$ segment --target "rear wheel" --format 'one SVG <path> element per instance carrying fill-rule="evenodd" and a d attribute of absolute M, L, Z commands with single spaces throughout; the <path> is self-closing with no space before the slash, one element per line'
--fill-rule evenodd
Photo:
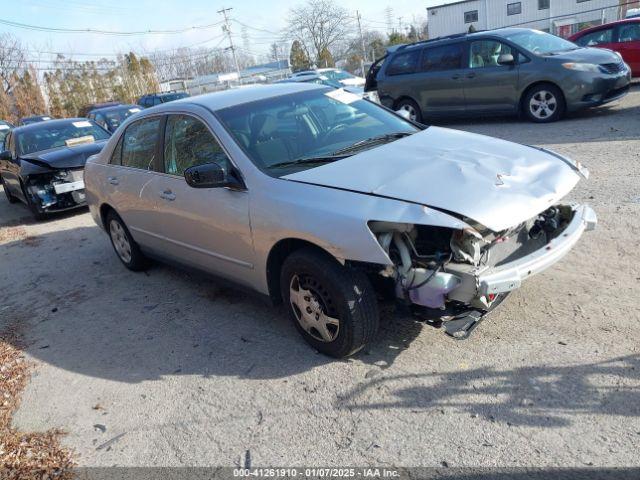
<path fill-rule="evenodd" d="M 417 103 L 410 99 L 405 98 L 399 101 L 396 106 L 396 111 L 404 111 L 407 113 L 410 120 L 417 123 L 422 123 L 423 117 L 421 110 Z"/>
<path fill-rule="evenodd" d="M 538 123 L 548 123 L 556 121 L 560 119 L 564 112 L 565 106 L 563 94 L 559 88 L 550 84 L 540 84 L 530 89 L 524 97 L 522 106 L 525 114 L 529 120 Z"/>
<path fill-rule="evenodd" d="M 19 200 L 9 192 L 8 186 L 0 174 L 0 184 L 2 184 L 5 195 L 9 203 L 15 203 Z"/>
<path fill-rule="evenodd" d="M 376 299 L 372 287 L 364 274 L 343 266 L 327 254 L 312 248 L 305 248 L 292 253 L 285 261 L 283 265 L 280 284 L 284 303 L 296 327 L 306 341 L 320 352 L 338 358 L 352 355 L 373 339 L 377 331 L 379 318 Z"/>
<path fill-rule="evenodd" d="M 115 212 L 112 211 L 107 214 L 106 223 L 110 238 L 115 251 L 118 257 L 127 268 L 134 271 L 139 271 L 145 269 L 148 265 L 148 260 L 142 253 L 138 245 L 133 239 L 123 221 Z"/>

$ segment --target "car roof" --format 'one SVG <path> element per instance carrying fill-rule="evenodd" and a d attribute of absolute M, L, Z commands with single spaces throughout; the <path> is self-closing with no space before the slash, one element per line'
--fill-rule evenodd
<path fill-rule="evenodd" d="M 578 38 L 587 33 L 597 31 L 621 24 L 634 23 L 640 23 L 640 17 L 633 17 L 631 18 L 627 18 L 599 25 L 594 26 L 581 30 L 570 37 L 571 38 Z"/>
<path fill-rule="evenodd" d="M 215 111 L 239 105 L 267 99 L 307 91 L 328 89 L 326 86 L 301 82 L 288 82 L 279 84 L 258 85 L 240 89 L 232 89 L 179 99 L 166 104 L 158 105 L 145 110 L 145 112 L 157 112 L 176 105 L 185 104 L 191 104 L 200 105 L 210 110 Z"/>
<path fill-rule="evenodd" d="M 89 111 L 89 113 L 99 113 L 108 112 L 116 110 L 125 109 L 136 108 L 140 108 L 140 106 L 136 104 L 121 104 L 117 105 L 112 105 L 112 106 L 96 108 Z"/>
<path fill-rule="evenodd" d="M 452 43 L 458 41 L 463 41 L 467 39 L 484 38 L 489 36 L 500 37 L 506 37 L 513 34 L 535 30 L 534 29 L 514 27 L 506 27 L 497 29 L 477 31 L 478 32 L 454 34 L 447 36 L 435 38 L 413 43 L 390 47 L 387 51 L 391 54 L 407 50 L 429 46 L 434 46 Z"/>
<path fill-rule="evenodd" d="M 47 128 L 58 125 L 68 124 L 72 122 L 92 122 L 86 118 L 77 117 L 77 118 L 54 119 L 44 122 L 39 122 L 21 126 L 16 127 L 14 131 L 16 134 L 40 129 L 41 128 Z"/>

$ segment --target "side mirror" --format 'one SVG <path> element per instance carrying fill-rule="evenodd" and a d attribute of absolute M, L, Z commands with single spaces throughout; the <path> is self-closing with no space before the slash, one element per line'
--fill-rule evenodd
<path fill-rule="evenodd" d="M 497 58 L 497 63 L 500 65 L 511 65 L 515 64 L 515 60 L 512 54 L 502 54 Z"/>
<path fill-rule="evenodd" d="M 11 161 L 12 159 L 12 155 L 10 151 L 8 150 L 4 150 L 0 152 L 0 160 Z"/>
<path fill-rule="evenodd" d="M 235 176 L 229 173 L 226 168 L 216 162 L 191 167 L 185 170 L 184 174 L 187 184 L 194 188 L 215 188 L 228 187 L 243 188 L 243 185 L 237 180 Z"/>

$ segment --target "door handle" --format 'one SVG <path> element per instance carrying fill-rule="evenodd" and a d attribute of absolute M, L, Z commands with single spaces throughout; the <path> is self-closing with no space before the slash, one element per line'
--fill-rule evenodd
<path fill-rule="evenodd" d="M 475 78 L 476 74 L 474 73 L 469 73 L 466 77 L 470 79 Z"/>
<path fill-rule="evenodd" d="M 460 78 L 460 75 L 458 74 L 456 74 L 452 76 L 451 79 L 456 80 Z"/>
<path fill-rule="evenodd" d="M 160 197 L 168 201 L 174 201 L 176 197 L 176 195 L 170 190 L 166 190 L 160 194 Z"/>
<path fill-rule="evenodd" d="M 118 179 L 115 177 L 108 177 L 108 182 L 113 185 L 118 185 L 119 183 Z"/>

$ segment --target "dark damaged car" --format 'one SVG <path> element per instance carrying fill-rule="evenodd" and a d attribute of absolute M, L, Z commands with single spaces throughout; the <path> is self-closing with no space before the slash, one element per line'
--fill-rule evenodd
<path fill-rule="evenodd" d="M 3 150 L 0 154 L 0 180 L 9 203 L 21 201 L 27 205 L 37 219 L 43 219 L 47 214 L 86 206 L 84 187 L 84 166 L 89 157 L 100 152 L 111 134 L 91 120 L 76 118 L 47 121 L 15 128 L 6 137 Z"/>

